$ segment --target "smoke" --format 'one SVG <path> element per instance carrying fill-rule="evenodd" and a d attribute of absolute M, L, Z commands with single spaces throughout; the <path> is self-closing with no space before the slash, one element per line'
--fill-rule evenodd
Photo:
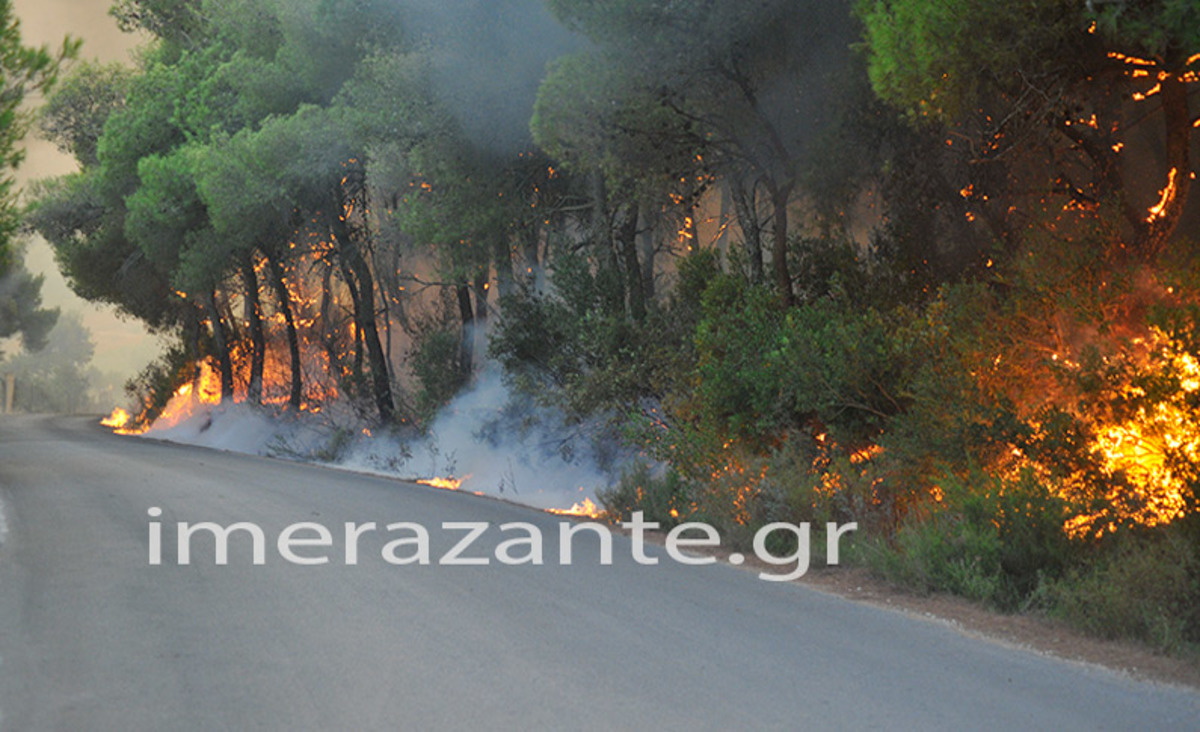
<path fill-rule="evenodd" d="M 598 489 L 608 486 L 612 478 L 603 466 L 615 460 L 589 425 L 568 425 L 557 411 L 536 406 L 530 400 L 510 393 L 498 368 L 492 367 L 483 372 L 474 383 L 439 413 L 426 437 L 402 446 L 408 456 L 399 472 L 415 478 L 451 477 L 463 480 L 461 489 L 500 497 L 539 508 L 566 508 L 586 498 L 594 500 Z M 374 444 L 362 443 L 343 464 L 357 469 L 396 469 L 392 462 L 396 456 L 395 450 L 379 452 Z"/>
<path fill-rule="evenodd" d="M 595 502 L 597 491 L 612 484 L 615 467 L 624 460 L 615 447 L 596 437 L 599 431 L 588 425 L 568 425 L 560 414 L 512 393 L 504 383 L 499 368 L 491 367 L 479 375 L 474 383 L 441 411 L 426 435 L 370 434 L 345 404 L 326 404 L 320 414 L 271 415 L 243 403 L 202 404 L 194 394 L 178 395 L 163 413 L 180 417 L 159 419 L 144 436 L 223 450 L 323 463 L 345 469 L 412 480 L 446 478 L 461 480 L 461 490 L 497 497 L 536 508 L 566 509 L 587 499 Z"/>
<path fill-rule="evenodd" d="M 399 0 L 416 37 L 430 48 L 433 73 L 444 104 L 452 111 L 467 137 L 483 149 L 498 156 L 509 156 L 530 145 L 529 124 L 538 88 L 549 61 L 583 47 L 585 41 L 559 24 L 550 14 L 542 0 Z"/>

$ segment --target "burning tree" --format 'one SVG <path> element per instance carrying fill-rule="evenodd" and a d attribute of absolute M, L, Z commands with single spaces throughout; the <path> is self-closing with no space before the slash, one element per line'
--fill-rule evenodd
<path fill-rule="evenodd" d="M 691 208 L 714 176 L 725 182 L 735 204 L 752 280 L 763 281 L 763 233 L 770 222 L 771 281 L 785 307 L 794 303 L 794 275 L 788 260 L 791 203 L 801 184 L 801 170 L 830 115 L 836 80 L 833 72 L 844 65 L 853 31 L 847 3 L 782 0 L 751 4 L 715 0 L 693 3 L 648 4 L 635 2 L 599 3 L 586 0 L 557 0 L 551 4 L 562 19 L 598 41 L 599 51 L 561 63 L 545 81 L 534 128 L 550 148 L 588 162 L 621 183 L 628 196 L 645 199 L 646 184 L 652 181 L 659 195 Z M 758 203 L 765 197 L 767 216 Z"/>
<path fill-rule="evenodd" d="M 1116 227 L 1111 242 L 1149 261 L 1164 249 L 1185 212 L 1193 177 L 1191 142 L 1196 123 L 1188 87 L 1200 79 L 1200 11 L 1184 0 L 1093 4 L 1063 0 L 1015 5 L 984 0 L 967 0 L 934 4 L 903 1 L 862 3 L 873 86 L 882 97 L 907 111 L 916 124 L 946 124 L 946 145 L 961 148 L 973 171 L 961 190 L 973 212 L 1014 247 L 1021 232 L 1039 226 L 1071 236 L 1080 219 L 1105 219 Z M 1159 126 L 1157 135 L 1144 129 L 1150 122 Z"/>
<path fill-rule="evenodd" d="M 212 354 L 224 398 L 284 401 L 297 410 L 349 383 L 363 383 L 381 420 L 390 421 L 394 410 L 390 369 L 376 328 L 377 296 L 370 261 L 374 221 L 370 216 L 361 160 L 365 143 L 348 131 L 333 101 L 337 90 L 353 71 L 357 40 L 327 32 L 320 61 L 292 77 L 295 83 L 282 92 L 272 82 L 296 67 L 315 28 L 268 12 L 255 17 L 260 32 L 255 44 L 225 32 L 222 23 L 243 23 L 237 13 L 195 14 L 191 5 L 166 6 L 126 3 L 119 9 L 126 22 L 144 26 L 157 18 L 165 24 L 141 68 L 129 76 L 84 66 L 51 105 L 45 127 L 78 156 L 84 171 L 47 186 L 30 220 L 55 245 L 66 274 L 80 294 L 108 301 L 160 330 L 179 329 L 194 362 Z M 358 356 L 348 370 L 328 369 L 305 390 L 303 361 L 320 341 L 333 353 L 354 351 Z M 382 30 L 376 22 L 389 14 L 362 8 L 342 20 L 352 25 L 357 19 L 364 38 Z M 348 311 L 349 323 L 336 323 Z"/>

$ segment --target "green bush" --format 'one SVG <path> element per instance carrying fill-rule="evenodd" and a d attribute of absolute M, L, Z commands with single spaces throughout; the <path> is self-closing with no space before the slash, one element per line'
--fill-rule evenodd
<path fill-rule="evenodd" d="M 976 471 L 963 480 L 946 474 L 938 482 L 942 500 L 929 500 L 921 510 L 910 510 L 892 540 L 877 538 L 870 564 L 886 576 L 924 591 L 940 591 L 963 595 L 1001 609 L 1012 610 L 1030 605 L 1047 580 L 1059 577 L 1072 563 L 1082 547 L 1069 541 L 1062 527 L 1069 510 L 1065 502 L 1027 471 L 1011 481 Z"/>
<path fill-rule="evenodd" d="M 469 375 L 461 360 L 461 336 L 458 330 L 446 327 L 427 329 L 417 338 L 409 355 L 409 362 L 414 376 L 421 385 L 415 398 L 419 417 L 424 421 L 430 419 L 439 409 L 450 401 L 467 382 Z"/>
<path fill-rule="evenodd" d="M 168 349 L 125 384 L 125 392 L 141 405 L 141 412 L 134 417 L 138 425 L 149 425 L 159 416 L 179 387 L 191 380 L 195 377 L 197 367 L 192 355 L 184 346 L 177 344 Z"/>
<path fill-rule="evenodd" d="M 1120 534 L 1093 560 L 1074 569 L 1066 577 L 1052 584 L 1046 596 L 1052 613 L 1092 634 L 1107 638 L 1127 638 L 1146 641 L 1164 652 L 1197 654 L 1200 650 L 1200 547 L 1194 528 L 1173 525 L 1143 532 Z"/>
<path fill-rule="evenodd" d="M 605 511 L 606 519 L 614 524 L 630 520 L 634 512 L 642 510 L 644 521 L 661 523 L 662 528 L 667 529 L 692 518 L 693 511 L 684 479 L 675 470 L 667 470 L 663 476 L 653 476 L 650 466 L 640 462 L 623 475 L 616 486 L 598 491 L 597 497 Z"/>

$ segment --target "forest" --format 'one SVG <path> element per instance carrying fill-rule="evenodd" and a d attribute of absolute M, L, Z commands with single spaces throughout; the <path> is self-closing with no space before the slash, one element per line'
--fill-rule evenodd
<path fill-rule="evenodd" d="M 371 431 L 417 434 L 491 362 L 514 391 L 634 450 L 639 456 L 599 498 L 612 522 L 639 511 L 666 527 L 703 520 L 744 543 L 768 522 L 858 522 L 848 559 L 914 589 L 959 594 L 1001 610 L 1044 613 L 1105 637 L 1129 637 L 1192 658 L 1200 647 L 1200 250 L 1192 142 L 1200 125 L 1200 7 L 1191 0 L 942 0 L 504 0 L 118 0 L 111 11 L 123 28 L 147 39 L 134 64 L 109 66 L 41 53 L 49 89 L 36 126 L 79 162 L 79 172 L 42 183 L 3 231 L 10 238 L 20 225 L 47 238 L 73 290 L 143 322 L 175 345 L 128 386 L 139 408 L 128 428 L 146 427 L 183 388 L 288 416 L 347 403 Z"/>

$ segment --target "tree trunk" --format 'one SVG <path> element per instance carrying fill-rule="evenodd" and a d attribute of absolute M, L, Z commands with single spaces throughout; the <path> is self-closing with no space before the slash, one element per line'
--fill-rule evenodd
<path fill-rule="evenodd" d="M 265 336 L 262 322 L 259 283 L 252 255 L 248 253 L 244 256 L 241 268 L 245 287 L 244 313 L 249 325 L 251 344 L 251 362 L 249 379 L 247 389 L 247 401 L 253 404 L 261 404 L 263 393 L 263 382 L 265 362 Z"/>
<path fill-rule="evenodd" d="M 334 338 L 335 334 L 332 330 L 332 288 L 333 266 L 330 262 L 325 265 L 322 274 L 322 285 L 319 315 L 322 328 L 322 341 L 326 354 L 330 371 L 340 374 L 342 366 L 342 357 Z"/>
<path fill-rule="evenodd" d="M 593 173 L 590 178 L 592 202 L 593 207 L 591 224 L 593 245 L 601 248 L 601 270 L 607 269 L 612 278 L 611 287 L 600 287 L 603 299 L 602 305 L 607 313 L 624 313 L 626 306 L 626 294 L 625 281 L 621 274 L 621 265 L 616 249 L 609 213 L 606 189 L 603 177 L 598 173 Z"/>
<path fill-rule="evenodd" d="M 201 307 L 190 301 L 190 306 L 184 309 L 184 336 L 188 351 L 188 357 L 190 361 L 198 361 L 201 356 L 201 337 L 200 322 L 203 318 L 203 311 Z"/>
<path fill-rule="evenodd" d="M 643 292 L 647 302 L 653 302 L 655 295 L 655 268 L 656 246 L 654 233 L 658 219 L 651 207 L 644 202 L 640 207 L 641 229 L 638 236 L 642 265 L 641 275 Z"/>
<path fill-rule="evenodd" d="M 333 231 L 338 244 L 339 259 L 345 263 L 349 277 L 354 285 L 351 290 L 355 313 L 357 336 L 365 344 L 371 375 L 372 394 L 382 421 L 390 422 L 395 414 L 390 381 L 390 371 L 385 359 L 376 324 L 374 308 L 375 297 L 373 277 L 368 266 L 344 221 L 334 216 Z"/>
<path fill-rule="evenodd" d="M 364 375 L 363 369 L 364 361 L 363 345 L 361 323 L 363 319 L 363 312 L 362 301 L 356 279 L 348 258 L 343 249 L 353 245 L 348 244 L 344 246 L 339 245 L 338 261 L 343 280 L 351 296 L 352 312 L 353 346 L 354 352 L 352 374 L 356 382 L 361 382 Z"/>
<path fill-rule="evenodd" d="M 637 254 L 638 206 L 628 203 L 624 208 L 623 217 L 616 233 L 616 244 L 622 258 L 628 297 L 628 310 L 631 317 L 638 322 L 644 321 L 646 314 L 646 299 L 643 284 L 641 266 Z"/>
<path fill-rule="evenodd" d="M 794 297 L 790 272 L 787 262 L 788 216 L 788 205 L 793 184 L 789 183 L 781 185 L 769 181 L 768 188 L 772 201 L 773 213 L 773 249 L 772 253 L 774 281 L 783 307 L 788 309 L 794 305 Z"/>
<path fill-rule="evenodd" d="M 512 246 L 506 236 L 500 235 L 495 238 L 493 255 L 499 299 L 505 300 L 515 292 L 514 266 Z M 524 257 L 528 258 L 529 254 L 528 246 Z M 528 263 L 528 268 L 532 269 L 532 263 Z M 536 244 L 533 251 L 536 252 Z M 526 237 L 530 236 L 527 231 Z"/>
<path fill-rule="evenodd" d="M 456 292 L 462 328 L 460 336 L 460 352 L 459 361 L 463 377 L 468 379 L 473 370 L 474 320 L 474 311 L 472 307 L 469 284 L 464 282 L 456 286 Z"/>
<path fill-rule="evenodd" d="M 1146 218 L 1136 242 L 1138 253 L 1143 259 L 1150 259 L 1161 253 L 1180 221 L 1190 192 L 1191 180 L 1190 141 L 1193 129 L 1189 106 L 1187 84 L 1179 73 L 1172 73 L 1161 81 L 1161 92 L 1166 138 L 1166 157 L 1170 168 L 1166 186 L 1161 193 L 1161 198 Z"/>
<path fill-rule="evenodd" d="M 215 291 L 208 291 L 205 295 L 205 303 L 212 320 L 214 346 L 216 353 L 221 384 L 221 400 L 230 399 L 234 396 L 234 386 L 233 369 L 230 354 L 227 333 L 216 299 Z"/>
<path fill-rule="evenodd" d="M 267 255 L 267 262 L 272 282 L 284 321 L 289 350 L 291 377 L 290 384 L 289 405 L 297 411 L 301 407 L 303 392 L 301 362 L 298 335 L 291 306 L 290 295 L 284 279 L 283 268 L 275 258 Z"/>
<path fill-rule="evenodd" d="M 729 177 L 729 190 L 739 227 L 742 231 L 749 267 L 749 279 L 754 285 L 763 282 L 764 272 L 761 233 L 761 224 L 758 217 L 757 206 L 756 185 L 747 188 L 740 175 L 734 174 Z"/>

